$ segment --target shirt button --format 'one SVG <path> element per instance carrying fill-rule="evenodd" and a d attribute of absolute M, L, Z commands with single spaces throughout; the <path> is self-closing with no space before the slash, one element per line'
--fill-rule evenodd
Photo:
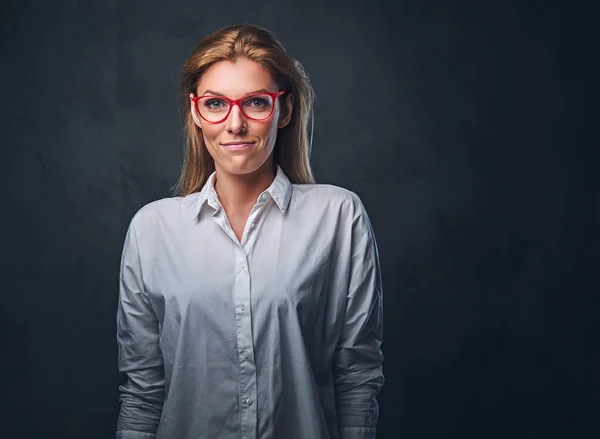
<path fill-rule="evenodd" d="M 246 267 L 244 266 L 246 266 L 244 262 L 243 261 L 240 265 L 240 266 L 242 269 Z"/>
<path fill-rule="evenodd" d="M 251 398 L 247 398 L 246 401 L 245 401 L 248 406 L 250 406 L 252 403 L 253 402 Z"/>
<path fill-rule="evenodd" d="M 243 312 L 245 309 L 245 305 L 241 305 L 240 308 Z"/>
<path fill-rule="evenodd" d="M 252 222 L 251 224 L 251 228 L 254 228 L 255 226 L 255 222 Z"/>
<path fill-rule="evenodd" d="M 243 353 L 243 357 L 246 359 L 248 359 L 249 355 L 249 354 L 247 351 Z"/>

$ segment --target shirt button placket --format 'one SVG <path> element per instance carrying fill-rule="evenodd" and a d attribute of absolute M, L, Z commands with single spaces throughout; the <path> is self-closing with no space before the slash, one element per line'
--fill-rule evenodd
<path fill-rule="evenodd" d="M 237 343 L 239 351 L 240 370 L 241 408 L 242 412 L 240 418 L 241 424 L 240 428 L 243 438 L 256 439 L 257 424 L 256 398 L 256 369 L 250 354 L 253 350 L 252 326 L 250 286 L 250 272 L 245 252 L 239 247 L 236 256 L 236 272 L 234 286 L 235 301 L 238 305 L 239 312 L 236 313 L 237 325 Z"/>

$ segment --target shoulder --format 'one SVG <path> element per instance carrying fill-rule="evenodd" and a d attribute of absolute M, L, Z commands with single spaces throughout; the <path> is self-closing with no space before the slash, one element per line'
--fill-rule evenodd
<path fill-rule="evenodd" d="M 195 193 L 184 197 L 178 196 L 159 199 L 148 203 L 144 205 L 135 212 L 131 220 L 131 225 L 135 227 L 136 231 L 146 230 L 150 227 L 155 227 L 159 224 L 167 225 L 176 223 L 185 217 L 195 206 L 194 202 L 199 193 Z"/>
<path fill-rule="evenodd" d="M 293 184 L 293 196 L 300 202 L 309 203 L 314 206 L 320 205 L 324 207 L 332 208 L 336 208 L 350 214 L 362 214 L 365 210 L 361 199 L 357 193 L 345 188 L 331 184 Z"/>
<path fill-rule="evenodd" d="M 349 203 L 360 203 L 361 201 L 359 196 L 354 192 L 348 189 L 338 186 L 330 184 L 293 184 L 295 195 L 308 198 L 315 201 Z"/>
<path fill-rule="evenodd" d="M 139 208 L 134 214 L 131 221 L 137 224 L 149 221 L 151 221 L 157 217 L 169 215 L 180 202 L 181 198 L 179 197 L 170 197 L 156 200 L 148 203 Z"/>

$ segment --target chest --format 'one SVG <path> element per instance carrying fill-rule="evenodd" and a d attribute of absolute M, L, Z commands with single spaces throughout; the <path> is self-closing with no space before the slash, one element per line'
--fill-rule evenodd
<path fill-rule="evenodd" d="M 240 216 L 230 216 L 229 221 L 230 225 L 235 235 L 239 242 L 243 241 L 242 240 L 243 234 L 248 219 L 248 215 L 244 215 Z"/>
<path fill-rule="evenodd" d="M 301 228 L 289 227 L 284 223 L 275 221 L 259 223 L 258 219 L 256 228 L 249 227 L 244 247 L 234 241 L 222 225 L 215 221 L 205 221 L 201 227 L 179 231 L 177 235 L 165 237 L 160 249 L 152 253 L 152 258 L 146 261 L 145 278 L 148 294 L 162 319 L 175 319 L 180 322 L 184 320 L 201 318 L 215 320 L 215 324 L 225 319 L 235 319 L 236 311 L 242 306 L 251 309 L 253 315 L 268 320 L 271 314 L 282 313 L 295 316 L 304 325 L 313 324 L 325 307 L 329 296 L 343 292 L 343 274 L 348 271 L 338 265 L 346 258 L 339 257 L 335 234 L 324 230 L 319 224 L 306 224 Z M 247 223 L 240 219 L 231 221 L 231 227 L 241 235 Z"/>

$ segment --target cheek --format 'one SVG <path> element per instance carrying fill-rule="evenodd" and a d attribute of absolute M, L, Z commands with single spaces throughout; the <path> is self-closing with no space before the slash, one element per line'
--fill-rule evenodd
<path fill-rule="evenodd" d="M 216 147 L 219 133 L 218 130 L 213 130 L 210 129 L 206 130 L 202 130 L 201 134 L 203 138 L 205 146 L 211 156 L 214 158 L 215 154 L 219 154 L 218 148 Z"/>
<path fill-rule="evenodd" d="M 215 142 L 221 131 L 213 127 L 209 127 L 202 130 L 202 135 L 204 139 L 205 143 L 211 144 Z"/>
<path fill-rule="evenodd" d="M 277 134 L 277 124 L 276 122 L 264 126 L 263 131 L 263 136 L 265 139 L 265 143 L 269 144 L 269 146 L 273 146 L 275 142 Z"/>

